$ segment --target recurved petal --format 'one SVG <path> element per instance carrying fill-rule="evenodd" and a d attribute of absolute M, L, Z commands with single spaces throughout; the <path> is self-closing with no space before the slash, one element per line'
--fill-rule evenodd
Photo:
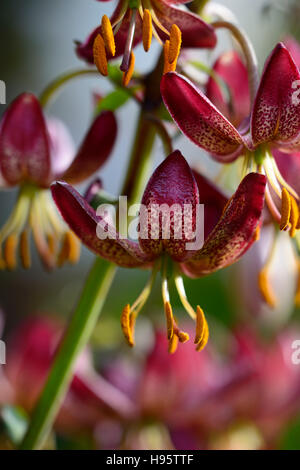
<path fill-rule="evenodd" d="M 199 193 L 200 203 L 204 205 L 204 235 L 206 239 L 221 217 L 224 208 L 228 200 L 228 198 L 211 182 L 206 178 L 196 171 L 194 169 L 193 172 L 198 188 Z"/>
<path fill-rule="evenodd" d="M 260 144 L 264 142 L 275 141 L 281 143 L 287 143 L 296 138 L 300 131 L 300 98 L 299 94 L 300 82 L 300 75 L 297 67 L 293 59 L 285 46 L 280 42 L 275 48 L 267 61 L 256 97 L 251 119 L 251 132 L 254 145 Z"/>
<path fill-rule="evenodd" d="M 237 127 L 250 113 L 250 98 L 248 77 L 247 68 L 236 51 L 232 50 L 224 53 L 220 56 L 214 65 L 213 70 L 217 77 L 221 80 L 221 84 L 211 76 L 207 84 L 206 91 L 206 95 L 211 101 L 232 123 Z M 222 87 L 222 80 L 225 85 Z"/>
<path fill-rule="evenodd" d="M 198 277 L 216 271 L 229 265 L 235 262 L 245 253 L 245 249 L 251 246 L 256 228 L 260 220 L 264 203 L 264 197 L 266 182 L 265 176 L 257 173 L 249 173 L 242 181 L 230 201 L 218 223 L 208 237 L 205 242 L 202 248 L 191 260 L 186 263 L 182 264 L 182 268 L 185 273 L 191 277 Z"/>
<path fill-rule="evenodd" d="M 124 239 L 120 239 L 119 235 L 111 225 L 107 221 L 102 218 L 97 216 L 95 211 L 79 193 L 69 184 L 62 182 L 56 182 L 51 187 L 53 198 L 62 216 L 66 222 L 82 242 L 91 250 L 102 257 L 122 267 L 136 267 L 145 265 L 149 259 L 140 249 L 138 244 Z M 98 235 L 104 232 L 113 238 L 100 239 Z"/>
<path fill-rule="evenodd" d="M 146 208 L 146 214 L 140 215 L 140 225 L 141 229 L 140 242 L 141 248 L 147 253 L 154 255 L 159 255 L 165 250 L 169 253 L 172 258 L 179 261 L 191 256 L 192 252 L 187 252 L 186 247 L 187 241 L 193 241 L 196 227 L 196 206 L 199 201 L 199 195 L 197 185 L 192 172 L 188 164 L 180 152 L 176 150 L 166 158 L 162 164 L 156 169 L 149 181 L 144 193 L 141 206 Z M 142 218 L 146 215 L 147 219 Z"/>
<path fill-rule="evenodd" d="M 170 3 L 177 3 L 164 0 L 152 0 L 152 4 L 154 5 L 156 15 L 161 24 L 169 31 L 170 31 L 172 25 L 176 24 L 182 32 L 182 47 L 194 48 L 199 47 L 212 48 L 216 46 L 217 38 L 213 27 L 204 22 L 199 16 L 185 9 L 179 8 Z M 157 27 L 157 31 L 164 42 L 169 37 L 158 28 Z M 179 3 L 184 3 L 182 2 L 176 2 Z"/>
<path fill-rule="evenodd" d="M 50 171 L 50 158 L 49 139 L 43 114 L 38 100 L 34 95 L 27 93 L 23 93 L 11 104 L 5 114 L 1 124 L 0 143 L 0 163 L 2 176 L 9 185 L 14 185 L 26 180 L 42 186 L 48 183 Z"/>
<path fill-rule="evenodd" d="M 104 111 L 95 119 L 83 141 L 75 158 L 71 165 L 63 175 L 63 179 L 70 183 L 75 184 L 79 183 L 92 175 L 105 163 L 111 152 L 117 135 L 117 123 L 114 114 L 110 111 Z"/>
<path fill-rule="evenodd" d="M 181 131 L 197 145 L 209 152 L 218 156 L 218 160 L 222 161 L 222 156 L 225 160 L 232 154 L 238 153 L 238 149 L 242 147 L 243 141 L 242 137 L 234 127 L 216 108 L 201 91 L 196 88 L 188 79 L 174 72 L 170 72 L 162 77 L 161 86 L 161 93 L 165 104 L 169 112 Z"/>

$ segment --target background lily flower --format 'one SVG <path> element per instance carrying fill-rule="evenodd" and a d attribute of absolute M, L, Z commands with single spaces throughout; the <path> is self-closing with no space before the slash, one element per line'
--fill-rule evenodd
<path fill-rule="evenodd" d="M 284 179 L 280 172 L 272 155 L 272 150 L 276 148 L 287 152 L 299 149 L 298 137 L 300 130 L 300 103 L 295 98 L 295 84 L 300 83 L 300 75 L 298 69 L 289 52 L 283 44 L 279 42 L 267 60 L 251 113 L 250 122 L 250 131 L 248 126 L 238 130 L 231 123 L 213 104 L 210 100 L 187 79 L 173 72 L 167 74 L 162 78 L 161 90 L 164 101 L 171 115 L 181 131 L 195 143 L 212 154 L 215 159 L 223 163 L 232 162 L 242 154 L 245 159 L 245 170 L 258 169 L 266 174 L 268 181 L 266 200 L 270 211 L 275 220 L 280 224 L 281 229 L 290 229 L 290 235 L 294 236 L 298 226 L 299 212 L 298 208 L 299 196 Z"/>
<path fill-rule="evenodd" d="M 17 262 L 17 251 L 19 244 L 22 263 L 25 268 L 30 267 L 30 235 L 32 231 L 38 252 L 44 264 L 49 268 L 67 261 L 75 263 L 79 255 L 79 242 L 61 220 L 52 201 L 51 195 L 47 188 L 58 178 L 64 177 L 68 181 L 76 184 L 88 178 L 104 164 L 112 149 L 117 133 L 116 119 L 111 111 L 103 112 L 94 120 L 77 153 L 74 152 L 72 140 L 65 126 L 57 120 L 46 120 L 38 100 L 33 94 L 23 93 L 9 107 L 2 119 L 0 126 L 0 180 L 3 187 L 20 187 L 16 205 L 10 217 L 0 232 L 0 264 L 2 268 L 15 269 Z M 5 248 L 2 255 L 2 243 Z"/>
<path fill-rule="evenodd" d="M 56 320 L 46 316 L 41 317 L 31 317 L 27 319 L 14 331 L 7 344 L 7 365 L 2 368 L 3 376 L 0 380 L 1 388 L 5 385 L 4 379 L 9 385 L 11 391 L 9 400 L 5 400 L 6 404 L 18 405 L 30 414 L 42 389 L 53 360 L 55 352 L 59 344 L 63 329 L 61 324 Z M 129 397 L 97 373 L 94 369 L 90 350 L 85 350 L 78 359 L 75 369 L 75 374 L 66 397 L 62 405 L 55 427 L 56 432 L 70 436 L 76 434 L 87 434 L 91 438 L 99 422 L 116 418 L 121 428 L 122 422 L 135 414 L 135 408 Z"/>
<path fill-rule="evenodd" d="M 171 352 L 179 340 L 184 343 L 189 336 L 180 331 L 173 317 L 169 293 L 167 271 L 168 259 L 172 260 L 175 284 L 182 303 L 188 314 L 197 321 L 195 342 L 200 350 L 205 346 L 208 336 L 208 329 L 202 309 L 198 305 L 196 313 L 187 300 L 180 271 L 191 277 L 198 277 L 214 272 L 235 262 L 247 251 L 254 241 L 263 206 L 266 180 L 265 176 L 253 173 L 246 176 L 233 196 L 225 207 L 225 198 L 218 190 L 200 175 L 195 177 L 184 158 L 179 151 L 175 151 L 157 168 L 150 179 L 143 195 L 142 202 L 147 212 L 146 217 L 140 214 L 139 242 L 121 238 L 114 228 L 104 219 L 97 216 L 95 211 L 75 189 L 66 183 L 58 182 L 52 186 L 53 197 L 65 221 L 87 247 L 99 255 L 122 267 L 151 267 L 152 275 L 143 292 L 132 306 L 126 305 L 122 315 L 122 327 L 129 344 L 133 346 L 133 325 L 137 315 L 148 298 L 158 267 L 162 269 L 162 294 L 166 315 Z M 194 251 L 186 248 L 187 242 L 194 241 L 196 225 L 196 207 L 200 200 L 205 205 L 207 199 L 208 207 L 205 213 L 205 239 L 203 247 Z M 161 213 L 157 219 L 158 237 L 153 238 L 153 214 L 163 203 L 170 208 L 171 229 L 166 238 Z M 192 208 L 192 233 L 176 239 L 176 228 L 183 225 L 184 205 L 189 203 Z M 180 220 L 172 208 L 175 204 L 181 208 Z M 106 237 L 99 238 L 99 228 L 106 232 Z"/>
<path fill-rule="evenodd" d="M 207 24 L 197 15 L 181 7 L 176 6 L 176 4 L 183 4 L 187 1 L 171 2 L 167 0 L 142 0 L 132 3 L 128 0 L 120 0 L 110 20 L 106 15 L 102 18 L 102 24 L 89 35 L 85 42 L 77 44 L 76 50 L 79 57 L 93 64 L 95 57 L 95 43 L 98 51 L 101 50 L 100 72 L 107 76 L 107 68 L 102 64 L 109 58 L 123 56 L 121 67 L 122 72 L 128 72 L 134 56 L 132 50 L 135 46 L 142 42 L 146 53 L 150 48 L 153 34 L 160 44 L 170 39 L 170 44 L 180 46 L 175 36 L 181 36 L 183 47 L 202 47 L 213 48 L 216 44 L 216 36 L 213 28 Z M 174 56 L 170 63 L 174 62 L 177 57 Z"/>

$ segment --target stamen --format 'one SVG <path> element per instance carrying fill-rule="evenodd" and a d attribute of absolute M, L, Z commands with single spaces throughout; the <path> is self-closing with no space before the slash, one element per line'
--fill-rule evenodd
<path fill-rule="evenodd" d="M 292 203 L 291 202 L 291 198 L 288 192 L 284 187 L 282 190 L 281 199 L 282 203 L 281 204 L 281 215 L 280 226 L 280 230 L 285 230 L 287 227 L 290 219 L 291 211 L 291 207 Z"/>
<path fill-rule="evenodd" d="M 168 350 L 169 354 L 174 354 L 176 351 L 178 346 L 178 342 L 179 340 L 177 335 L 173 335 L 170 341 L 169 340 L 169 345 Z"/>
<path fill-rule="evenodd" d="M 258 283 L 260 291 L 265 301 L 271 308 L 275 308 L 277 301 L 273 290 L 268 278 L 268 268 L 266 267 L 260 271 L 258 279 Z"/>
<path fill-rule="evenodd" d="M 24 269 L 29 269 L 31 266 L 30 245 L 29 234 L 28 230 L 24 230 L 21 235 L 20 242 L 20 255 L 22 263 Z"/>
<path fill-rule="evenodd" d="M 177 70 L 176 69 L 177 61 L 175 58 L 175 60 L 171 65 L 169 62 L 169 54 L 170 42 L 171 41 L 167 40 L 164 45 L 164 67 L 163 74 Z"/>
<path fill-rule="evenodd" d="M 165 310 L 166 319 L 167 325 L 167 336 L 168 340 L 171 340 L 174 334 L 174 329 L 173 324 L 174 326 L 174 321 L 172 309 L 170 302 L 166 302 L 164 306 Z"/>
<path fill-rule="evenodd" d="M 4 253 L 4 260 L 6 264 L 7 269 L 12 270 L 16 269 L 17 263 L 16 252 L 18 244 L 19 238 L 16 234 L 12 234 L 7 237 L 5 244 Z"/>
<path fill-rule="evenodd" d="M 149 9 L 145 9 L 144 11 L 143 20 L 143 45 L 145 52 L 148 52 L 150 48 L 152 39 L 152 18 Z"/>
<path fill-rule="evenodd" d="M 126 87 L 127 87 L 132 77 L 134 71 L 135 61 L 135 57 L 133 51 L 131 51 L 129 67 L 127 71 L 123 73 L 123 86 Z"/>
<path fill-rule="evenodd" d="M 297 203 L 293 197 L 294 196 L 290 196 L 291 202 L 291 206 L 290 219 L 289 221 L 291 225 L 290 231 L 289 233 L 291 238 L 293 238 L 294 237 L 296 233 L 296 229 L 298 224 L 299 218 L 299 211 Z"/>
<path fill-rule="evenodd" d="M 122 62 L 120 68 L 121 71 L 126 72 L 128 71 L 130 64 L 131 58 L 131 54 L 132 46 L 134 38 L 136 23 L 136 18 L 137 10 L 132 8 L 131 12 L 131 16 L 126 43 L 125 45 L 125 49 Z"/>
<path fill-rule="evenodd" d="M 193 320 L 196 320 L 197 316 L 194 310 L 190 304 L 187 298 L 182 277 L 180 275 L 176 274 L 174 279 L 175 281 L 176 288 L 182 304 L 184 308 L 189 315 Z"/>
<path fill-rule="evenodd" d="M 130 322 L 130 306 L 128 303 L 124 308 L 122 312 L 121 319 L 121 326 L 125 337 L 130 347 L 134 347 L 134 341 L 132 336 L 132 332 Z"/>
<path fill-rule="evenodd" d="M 183 343 L 184 343 L 190 340 L 189 334 L 183 331 L 179 330 L 176 334 L 178 337 L 180 342 Z"/>
<path fill-rule="evenodd" d="M 196 344 L 198 344 L 201 340 L 202 339 L 205 327 L 205 323 L 206 321 L 203 310 L 198 306 L 197 305 L 196 314 L 197 315 L 196 322 L 196 334 L 194 342 Z"/>
<path fill-rule="evenodd" d="M 300 261 L 298 258 L 298 272 L 297 287 L 294 302 L 295 300 L 295 304 L 298 308 L 300 305 Z"/>
<path fill-rule="evenodd" d="M 254 237 L 253 236 L 254 242 L 255 242 L 259 241 L 260 237 L 260 226 L 258 225 L 255 230 Z"/>
<path fill-rule="evenodd" d="M 116 48 L 115 43 L 114 36 L 111 23 L 110 20 L 106 14 L 102 18 L 101 26 L 102 30 L 102 34 L 105 46 L 107 50 L 110 55 L 115 56 Z"/>
<path fill-rule="evenodd" d="M 168 58 L 169 64 L 173 64 L 178 58 L 180 51 L 182 39 L 181 31 L 180 30 L 176 24 L 173 24 L 170 31 L 170 40 Z"/>
<path fill-rule="evenodd" d="M 65 236 L 66 237 L 67 247 L 68 248 L 67 259 L 71 264 L 75 264 L 78 262 L 80 255 L 80 250 L 81 246 L 79 241 L 75 234 L 73 232 L 69 231 L 68 231 Z"/>
<path fill-rule="evenodd" d="M 94 42 L 93 49 L 94 62 L 98 70 L 101 75 L 106 76 L 108 75 L 108 66 L 105 48 L 105 44 L 103 39 L 101 35 L 99 34 L 98 34 Z"/>
<path fill-rule="evenodd" d="M 209 337 L 209 330 L 207 322 L 205 322 L 203 335 L 201 340 L 198 344 L 196 348 L 196 351 L 200 352 L 201 351 L 204 349 L 207 344 Z"/>

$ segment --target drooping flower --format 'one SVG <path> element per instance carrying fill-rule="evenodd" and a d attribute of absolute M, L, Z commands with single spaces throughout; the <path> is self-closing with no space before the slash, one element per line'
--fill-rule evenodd
<path fill-rule="evenodd" d="M 183 273 L 190 277 L 198 277 L 214 272 L 235 262 L 245 253 L 255 240 L 263 206 L 266 180 L 264 175 L 253 173 L 247 175 L 229 201 L 210 183 L 201 175 L 193 173 L 186 161 L 179 151 L 174 151 L 154 172 L 145 190 L 139 215 L 139 238 L 138 242 L 122 237 L 104 217 L 98 216 L 95 211 L 73 187 L 63 182 L 58 182 L 52 185 L 52 195 L 65 221 L 87 247 L 102 257 L 109 260 L 122 267 L 152 268 L 152 275 L 144 290 L 131 307 L 127 304 L 122 314 L 122 327 L 129 344 L 134 345 L 134 325 L 136 317 L 148 298 L 157 271 L 161 268 L 162 278 L 162 294 L 166 316 L 170 352 L 175 352 L 178 341 L 185 342 L 189 336 L 179 329 L 173 316 L 169 293 L 169 281 L 173 278 L 183 306 L 187 312 L 196 322 L 196 333 L 195 342 L 199 351 L 204 347 L 208 338 L 208 326 L 202 309 L 198 306 L 196 312 L 188 302 L 181 274 Z M 197 235 L 203 226 L 197 215 L 199 199 L 204 206 L 204 243 L 202 247 L 197 246 Z M 187 223 L 185 209 L 189 209 Z M 165 219 L 166 213 L 169 219 Z M 167 207 L 168 213 L 164 212 Z"/>
<path fill-rule="evenodd" d="M 298 226 L 299 212 L 298 208 L 299 196 L 283 178 L 272 155 L 272 149 L 277 148 L 284 152 L 288 152 L 299 147 L 298 137 L 300 130 L 300 102 L 295 94 L 300 76 L 298 69 L 286 47 L 281 42 L 274 49 L 266 64 L 252 110 L 249 124 L 242 129 L 237 130 L 200 90 L 196 89 L 192 83 L 184 77 L 172 72 L 163 77 L 161 87 L 162 95 L 169 112 L 183 133 L 199 146 L 210 152 L 217 161 L 224 163 L 232 162 L 240 156 L 244 156 L 246 170 L 258 169 L 268 177 L 266 200 L 270 211 L 274 218 L 279 224 L 281 229 L 290 230 L 290 235 L 294 236 Z M 281 201 L 282 208 L 278 209 Z"/>
<path fill-rule="evenodd" d="M 17 251 L 20 244 L 20 254 L 23 266 L 27 268 L 31 265 L 30 248 L 30 234 L 32 233 L 39 254 L 44 264 L 49 268 L 59 265 L 65 261 L 76 262 L 79 255 L 79 242 L 72 232 L 67 229 L 57 212 L 48 189 L 51 183 L 57 179 L 62 177 L 76 185 L 93 174 L 108 158 L 116 137 L 116 123 L 114 115 L 110 112 L 104 112 L 97 117 L 92 124 L 77 153 L 75 154 L 71 137 L 63 124 L 57 120 L 45 118 L 38 99 L 33 94 L 23 93 L 9 106 L 0 123 L 0 179 L 1 187 L 19 187 L 19 193 L 16 205 L 10 217 L 0 232 L 0 268 L 14 269 L 17 264 Z"/>
<path fill-rule="evenodd" d="M 183 47 L 202 47 L 213 48 L 216 43 L 216 36 L 212 27 L 206 23 L 198 16 L 178 5 L 186 3 L 186 0 L 171 2 L 167 0 L 120 0 L 111 18 L 104 15 L 100 25 L 92 32 L 84 43 L 77 44 L 76 50 L 79 57 L 92 64 L 96 64 L 101 74 L 107 75 L 107 59 L 114 57 L 123 56 L 121 69 L 124 73 L 124 85 L 128 84 L 134 68 L 134 54 L 132 50 L 135 46 L 142 42 L 146 53 L 150 48 L 153 35 L 161 45 L 166 41 L 166 46 L 168 50 L 168 56 L 169 70 L 174 70 L 176 66 L 176 61 L 180 50 L 181 42 Z"/>

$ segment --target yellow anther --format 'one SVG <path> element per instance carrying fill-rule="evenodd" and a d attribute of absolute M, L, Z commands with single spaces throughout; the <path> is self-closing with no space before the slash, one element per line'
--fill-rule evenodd
<path fill-rule="evenodd" d="M 135 61 L 135 57 L 133 52 L 131 51 L 129 66 L 128 70 L 127 71 L 123 73 L 123 86 L 127 87 L 132 77 L 134 71 Z"/>
<path fill-rule="evenodd" d="M 173 64 L 177 59 L 179 55 L 181 46 L 182 38 L 181 32 L 177 25 L 173 24 L 170 31 L 170 42 L 169 47 L 168 60 L 169 64 Z"/>
<path fill-rule="evenodd" d="M 169 339 L 169 344 L 168 351 L 170 354 L 174 354 L 176 352 L 178 345 L 178 340 L 179 342 L 178 336 L 174 334 L 170 340 Z"/>
<path fill-rule="evenodd" d="M 285 188 L 282 189 L 281 198 L 281 202 L 282 200 L 281 207 L 281 213 L 280 230 L 285 230 L 287 227 L 290 219 L 291 209 L 291 198 L 288 192 Z"/>
<path fill-rule="evenodd" d="M 132 311 L 129 317 L 129 324 L 131 332 L 131 336 L 134 343 L 134 341 L 135 326 L 136 322 L 137 314 L 133 311 Z"/>
<path fill-rule="evenodd" d="M 164 67 L 163 74 L 174 71 L 176 70 L 177 60 L 177 58 L 171 65 L 169 62 L 169 50 L 170 42 L 171 41 L 167 40 L 164 45 Z"/>
<path fill-rule="evenodd" d="M 131 311 L 130 306 L 128 303 L 124 308 L 121 315 L 121 325 L 125 338 L 130 346 L 133 347 L 134 345 L 134 341 L 132 335 L 131 324 L 130 317 Z"/>
<path fill-rule="evenodd" d="M 48 234 L 47 237 L 47 243 L 49 251 L 53 256 L 56 252 L 57 246 L 57 240 L 52 234 Z"/>
<path fill-rule="evenodd" d="M 73 232 L 69 231 L 65 234 L 65 238 L 67 246 L 67 259 L 71 264 L 75 264 L 78 262 L 80 255 L 80 251 L 81 245 L 79 240 Z"/>
<path fill-rule="evenodd" d="M 203 336 L 201 340 L 197 345 L 196 347 L 196 351 L 200 352 L 201 351 L 204 349 L 207 344 L 209 337 L 209 330 L 207 322 L 205 322 L 205 326 Z"/>
<path fill-rule="evenodd" d="M 173 336 L 174 334 L 174 321 L 172 309 L 170 302 L 166 302 L 164 306 L 167 325 L 167 335 L 169 341 Z"/>
<path fill-rule="evenodd" d="M 259 289 L 266 303 L 273 309 L 276 305 L 277 301 L 271 285 L 268 278 L 268 271 L 266 267 L 264 267 L 260 272 L 258 278 L 258 283 Z"/>
<path fill-rule="evenodd" d="M 177 337 L 178 335 L 179 340 L 181 343 L 185 343 L 185 342 L 189 341 L 190 338 L 188 333 L 181 331 L 177 331 L 179 332 L 176 332 Z"/>
<path fill-rule="evenodd" d="M 115 55 L 116 49 L 113 31 L 112 26 L 110 20 L 106 14 L 102 18 L 101 27 L 103 40 L 107 51 L 110 55 L 114 57 Z"/>
<path fill-rule="evenodd" d="M 105 44 L 103 39 L 101 35 L 99 34 L 98 34 L 94 42 L 93 49 L 94 62 L 100 74 L 104 76 L 108 76 L 108 66 L 105 48 Z"/>
<path fill-rule="evenodd" d="M 206 326 L 206 319 L 203 310 L 198 306 L 197 305 L 196 314 L 196 333 L 194 343 L 197 344 L 201 341 L 204 335 Z"/>
<path fill-rule="evenodd" d="M 24 269 L 29 269 L 31 265 L 30 246 L 30 242 L 27 231 L 23 231 L 21 235 L 20 242 L 20 255 L 22 263 Z"/>
<path fill-rule="evenodd" d="M 257 242 L 260 238 L 260 226 L 258 225 L 255 230 L 254 237 L 253 236 L 254 242 Z"/>
<path fill-rule="evenodd" d="M 7 237 L 5 244 L 4 253 L 4 260 L 6 264 L 7 269 L 9 270 L 13 270 L 16 268 L 17 264 L 16 252 L 19 239 L 17 235 L 13 234 L 12 234 Z"/>
<path fill-rule="evenodd" d="M 299 218 L 299 211 L 297 203 L 293 196 L 290 196 L 291 202 L 291 209 L 289 223 L 290 221 L 291 226 L 289 234 L 290 234 L 290 237 L 294 237 L 296 232 L 297 227 Z"/>
<path fill-rule="evenodd" d="M 145 51 L 148 52 L 150 48 L 152 39 L 152 19 L 150 11 L 147 9 L 144 10 L 143 21 L 143 29 L 142 33 L 143 39 L 143 46 Z"/>

